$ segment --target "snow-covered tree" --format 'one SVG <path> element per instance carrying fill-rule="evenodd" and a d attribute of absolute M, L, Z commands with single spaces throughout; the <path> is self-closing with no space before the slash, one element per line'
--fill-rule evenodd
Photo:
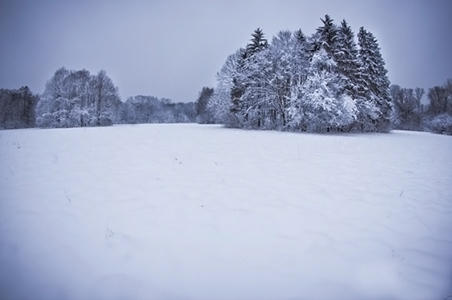
<path fill-rule="evenodd" d="M 268 43 L 262 30 L 258 27 L 254 32 L 250 41 L 246 47 L 239 65 L 237 75 L 234 79 L 234 87 L 231 91 L 233 103 L 233 110 L 237 118 L 241 123 L 240 127 L 253 128 L 258 128 L 264 125 L 264 121 L 268 110 L 267 103 L 265 96 L 265 91 L 267 84 L 268 73 L 271 71 L 271 64 L 268 58 Z"/>
<path fill-rule="evenodd" d="M 270 122 L 272 127 L 282 129 L 286 127 L 288 122 L 288 111 L 290 106 L 291 96 L 291 88 L 293 85 L 300 84 L 306 79 L 308 66 L 309 64 L 305 49 L 306 44 L 306 40 L 301 30 L 293 34 L 289 31 L 281 31 L 274 37 L 269 47 L 269 59 L 272 64 L 270 71 L 267 75 L 267 88 L 265 94 L 266 100 L 270 109 Z"/>
<path fill-rule="evenodd" d="M 243 57 L 244 49 L 239 49 L 234 54 L 229 55 L 221 69 L 216 75 L 217 81 L 217 85 L 211 98 L 208 105 L 208 108 L 212 113 L 216 123 L 221 123 L 231 127 L 240 127 L 241 122 L 237 114 L 241 111 L 242 107 L 241 103 L 242 87 L 237 78 L 241 77 L 240 70 L 243 64 Z"/>
<path fill-rule="evenodd" d="M 361 130 L 368 131 L 375 131 L 386 132 L 390 130 L 390 119 L 392 112 L 392 105 L 389 90 L 390 82 L 387 76 L 387 71 L 385 68 L 385 63 L 381 55 L 379 46 L 377 41 L 373 34 L 361 27 L 358 34 L 359 55 L 358 56 L 359 62 L 358 83 L 358 92 L 359 108 L 361 112 L 359 120 Z"/>
<path fill-rule="evenodd" d="M 203 124 L 215 123 L 212 113 L 209 109 L 208 106 L 209 101 L 212 96 L 214 92 L 214 88 L 203 87 L 199 94 L 197 101 L 195 103 L 196 106 L 197 122 Z"/>
<path fill-rule="evenodd" d="M 119 97 L 118 89 L 113 83 L 104 70 L 101 70 L 97 75 L 93 77 L 94 96 L 95 102 L 95 126 L 102 126 L 111 125 L 116 122 L 117 117 L 115 113 L 121 101 Z"/>
<path fill-rule="evenodd" d="M 339 72 L 345 77 L 345 90 L 350 97 L 356 99 L 358 95 L 358 73 L 359 69 L 358 54 L 358 50 L 355 41 L 355 37 L 351 27 L 347 24 L 346 20 L 343 20 L 337 32 L 336 46 L 334 54 L 335 61 L 337 62 L 337 68 Z"/>
<path fill-rule="evenodd" d="M 333 19 L 327 14 L 324 19 L 321 19 L 323 25 L 317 29 L 318 39 L 318 43 L 320 48 L 325 50 L 329 57 L 333 58 L 336 51 L 336 44 L 338 36 L 337 32 L 338 32 L 337 26 L 333 23 Z"/>
<path fill-rule="evenodd" d="M 290 110 L 291 119 L 290 124 L 292 128 L 300 131 L 317 132 L 340 131 L 348 130 L 355 120 L 357 111 L 355 104 L 352 98 L 344 92 L 343 82 L 340 75 L 335 72 L 336 68 L 336 64 L 323 47 L 319 52 L 314 55 L 311 64 L 309 73 L 307 79 L 304 83 L 293 88 L 293 93 L 292 106 Z"/>
<path fill-rule="evenodd" d="M 97 76 L 90 75 L 87 70 L 75 71 L 70 71 L 65 68 L 60 68 L 46 84 L 46 87 L 37 108 L 37 122 L 39 126 L 50 127 L 72 127 L 110 125 L 117 120 L 117 113 L 121 104 L 117 88 L 106 74 L 106 71 L 100 71 Z"/>
<path fill-rule="evenodd" d="M 70 75 L 70 71 L 63 67 L 57 70 L 54 75 L 46 84 L 44 93 L 41 96 L 41 100 L 37 107 L 37 120 L 38 126 L 51 127 L 70 127 L 69 112 L 69 100 L 68 98 L 65 79 Z"/>

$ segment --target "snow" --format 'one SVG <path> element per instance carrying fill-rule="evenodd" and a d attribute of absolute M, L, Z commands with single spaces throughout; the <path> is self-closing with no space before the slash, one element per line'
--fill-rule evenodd
<path fill-rule="evenodd" d="M 452 294 L 452 137 L 432 134 L 398 131 L 388 134 L 359 134 L 323 135 L 235 130 L 213 125 L 129 125 L 99 128 L 57 129 L 35 129 L 0 131 L 0 299 L 444 299 Z"/>

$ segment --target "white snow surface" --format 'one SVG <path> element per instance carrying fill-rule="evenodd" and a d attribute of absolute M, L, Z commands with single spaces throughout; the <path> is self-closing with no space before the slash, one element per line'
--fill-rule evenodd
<path fill-rule="evenodd" d="M 346 134 L 328 135 L 236 130 L 212 125 L 129 125 L 100 128 L 0 130 L 0 299 L 386 299 L 444 299 L 452 294 L 452 137 L 424 133 L 397 131 L 387 134 Z"/>

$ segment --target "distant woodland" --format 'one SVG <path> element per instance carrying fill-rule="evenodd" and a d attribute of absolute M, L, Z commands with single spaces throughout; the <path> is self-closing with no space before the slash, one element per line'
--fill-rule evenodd
<path fill-rule="evenodd" d="M 377 39 L 372 33 L 361 27 L 356 35 L 344 19 L 338 26 L 327 14 L 314 34 L 306 36 L 301 29 L 294 32 L 282 31 L 268 41 L 260 27 L 253 32 L 249 43 L 229 56 L 217 76 L 216 88 L 203 87 L 196 101 L 187 103 L 174 103 L 169 99 L 159 99 L 153 96 L 138 95 L 124 100 L 120 99 L 118 88 L 104 70 L 94 75 L 85 70 L 58 69 L 48 81 L 42 94 L 33 94 L 27 86 L 15 90 L 0 89 L 0 128 L 6 129 L 40 127 L 47 128 L 58 128 L 147 123 L 185 123 L 190 122 L 222 124 L 234 128 L 313 132 L 387 132 L 393 129 L 425 131 L 452 135 L 452 79 L 448 79 L 444 84 L 430 88 L 426 95 L 424 89 L 401 87 L 390 83 Z M 420 103 L 424 95 L 428 101 L 427 106 Z"/>

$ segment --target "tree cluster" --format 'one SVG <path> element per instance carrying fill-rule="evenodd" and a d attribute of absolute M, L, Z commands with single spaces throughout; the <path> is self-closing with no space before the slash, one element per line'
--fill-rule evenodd
<path fill-rule="evenodd" d="M 323 25 L 311 36 L 307 36 L 300 30 L 295 32 L 281 31 L 269 43 L 265 38 L 262 30 L 258 29 L 252 34 L 252 38 L 246 47 L 229 56 L 224 65 L 217 75 L 217 86 L 213 95 L 209 101 L 208 107 L 217 122 L 232 127 L 260 129 L 273 129 L 315 132 L 360 130 L 385 132 L 389 131 L 392 105 L 389 89 L 390 84 L 378 43 L 373 34 L 361 27 L 358 33 L 358 45 L 356 45 L 354 33 L 345 20 L 339 25 L 334 24 L 332 19 L 327 15 L 322 20 Z"/>
<path fill-rule="evenodd" d="M 397 85 L 391 85 L 390 90 L 391 97 L 393 101 L 394 107 L 393 125 L 395 129 L 408 130 L 421 131 L 423 128 L 423 121 L 424 107 L 421 103 L 421 100 L 425 92 L 423 88 L 415 88 L 414 90 L 410 88 L 403 88 Z"/>
<path fill-rule="evenodd" d="M 117 88 L 112 81 L 107 75 L 105 71 L 101 71 L 96 75 L 91 75 L 88 70 L 71 71 L 61 67 L 46 84 L 45 90 L 41 97 L 37 107 L 37 125 L 43 127 L 70 127 L 103 126 L 110 125 L 118 121 L 117 111 L 121 103 Z"/>
<path fill-rule="evenodd" d="M 452 79 L 448 79 L 442 86 L 436 86 L 429 89 L 427 96 L 429 101 L 429 105 L 427 111 L 429 115 L 435 116 L 443 114 L 447 114 L 452 115 Z"/>
<path fill-rule="evenodd" d="M 429 101 L 426 111 L 427 120 L 426 125 L 427 129 L 431 131 L 436 133 L 452 135 L 452 79 L 448 79 L 442 86 L 437 86 L 430 88 L 427 97 Z"/>
<path fill-rule="evenodd" d="M 38 102 L 39 98 L 38 96 L 33 94 L 27 86 L 26 86 L 16 90 L 0 89 L 0 128 L 7 129 L 27 128 L 34 127 L 36 119 L 35 114 L 35 108 Z"/>
<path fill-rule="evenodd" d="M 425 93 L 424 89 L 420 88 L 410 89 L 412 88 L 403 88 L 397 85 L 392 85 L 390 89 L 391 96 L 394 104 L 393 125 L 395 129 L 423 131 L 430 131 L 436 133 L 452 135 L 452 79 L 448 79 L 442 86 L 436 86 L 428 90 L 427 97 L 428 105 L 421 104 L 421 99 Z"/>
<path fill-rule="evenodd" d="M 160 123 L 195 122 L 196 118 L 194 103 L 173 103 L 168 99 L 158 99 L 152 96 L 137 96 L 128 98 L 126 102 L 122 102 L 118 93 L 118 89 L 104 71 L 100 71 L 97 75 L 92 75 L 86 69 L 77 71 L 60 68 L 46 84 L 46 88 L 36 108 L 37 125 L 41 127 L 51 127 L 55 128 L 66 127 L 105 126 L 116 124 Z"/>

